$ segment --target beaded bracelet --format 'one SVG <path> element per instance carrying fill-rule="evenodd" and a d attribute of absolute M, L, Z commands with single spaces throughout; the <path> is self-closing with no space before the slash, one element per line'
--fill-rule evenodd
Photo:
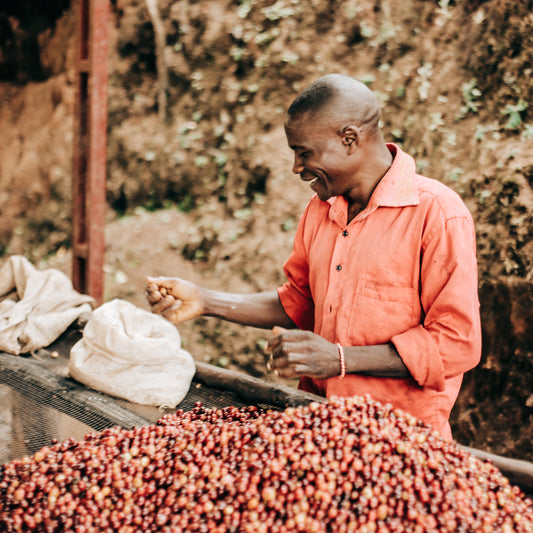
<path fill-rule="evenodd" d="M 338 343 L 337 342 L 338 352 L 339 350 L 340 366 L 340 378 L 344 378 L 346 374 L 346 369 L 344 351 L 342 346 Z"/>

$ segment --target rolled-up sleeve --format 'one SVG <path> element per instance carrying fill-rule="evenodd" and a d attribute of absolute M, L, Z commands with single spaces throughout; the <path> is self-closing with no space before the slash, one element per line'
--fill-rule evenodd
<path fill-rule="evenodd" d="M 299 329 L 313 331 L 314 325 L 314 316 L 315 308 L 309 284 L 309 264 L 305 248 L 303 233 L 304 233 L 304 225 L 301 221 L 305 220 L 307 210 L 302 216 L 294 241 L 293 249 L 291 254 L 285 263 L 283 268 L 288 280 L 278 289 L 278 295 L 281 303 L 285 311 Z"/>
<path fill-rule="evenodd" d="M 475 233 L 472 218 L 466 215 L 451 218 L 436 226 L 425 240 L 421 254 L 420 295 L 421 304 L 424 314 L 423 323 L 391 338 L 391 340 L 415 381 L 421 386 L 440 391 L 445 389 L 445 380 L 460 375 L 476 366 L 481 358 L 481 329 L 479 307 Z"/>

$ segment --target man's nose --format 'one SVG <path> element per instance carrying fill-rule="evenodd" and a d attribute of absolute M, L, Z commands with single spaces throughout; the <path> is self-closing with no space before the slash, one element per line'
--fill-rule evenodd
<path fill-rule="evenodd" d="M 299 174 L 303 172 L 305 167 L 304 166 L 302 162 L 302 159 L 296 155 L 294 158 L 293 166 L 292 170 L 294 174 Z"/>

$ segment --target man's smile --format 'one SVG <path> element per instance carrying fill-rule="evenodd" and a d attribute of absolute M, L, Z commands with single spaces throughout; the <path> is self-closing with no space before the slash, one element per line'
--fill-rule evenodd
<path fill-rule="evenodd" d="M 300 179 L 305 182 L 309 183 L 311 187 L 315 185 L 319 182 L 320 178 L 319 176 L 312 174 L 303 173 L 301 174 L 300 175 Z"/>

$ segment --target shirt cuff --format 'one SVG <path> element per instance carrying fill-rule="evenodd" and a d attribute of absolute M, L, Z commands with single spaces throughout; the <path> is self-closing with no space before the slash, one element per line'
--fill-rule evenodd
<path fill-rule="evenodd" d="M 394 336 L 391 340 L 408 370 L 413 378 L 420 386 L 425 387 L 441 392 L 445 390 L 444 366 L 439 352 L 429 333 L 420 325 L 409 330 L 401 334 Z"/>

